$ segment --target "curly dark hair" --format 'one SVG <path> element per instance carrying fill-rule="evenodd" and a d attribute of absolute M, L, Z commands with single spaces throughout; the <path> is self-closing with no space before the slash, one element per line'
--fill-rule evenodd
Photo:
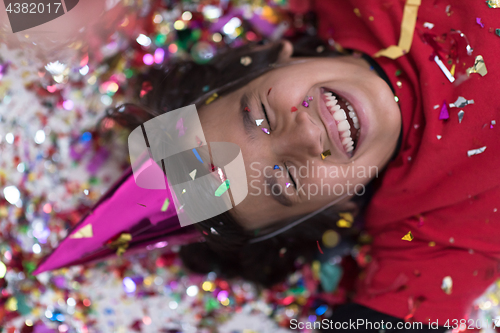
<path fill-rule="evenodd" d="M 229 211 L 194 225 L 203 233 L 206 241 L 183 246 L 179 254 L 187 268 L 199 273 L 218 272 L 227 277 L 238 276 L 265 286 L 270 286 L 282 280 L 295 269 L 296 260 L 301 257 L 303 262 L 312 260 L 318 251 L 317 242 L 326 230 L 334 229 L 344 237 L 358 234 L 357 228 L 338 228 L 335 223 L 340 217 L 334 208 L 327 214 L 321 214 L 274 237 L 254 244 L 249 242 L 259 231 L 249 232 L 238 223 Z M 120 125 L 133 129 L 150 119 L 162 114 L 195 103 L 199 112 L 203 112 L 203 102 L 215 91 L 222 96 L 235 91 L 259 76 L 271 70 L 283 46 L 281 42 L 251 43 L 238 48 L 230 48 L 220 53 L 207 64 L 198 64 L 190 60 L 171 61 L 166 65 L 154 68 L 139 78 L 137 93 L 144 82 L 149 82 L 152 89 L 136 104 L 126 104 L 110 111 L 108 115 Z M 335 57 L 344 55 L 316 37 L 306 36 L 293 41 L 294 51 L 291 57 Z M 251 65 L 243 66 L 239 60 L 244 56 L 250 56 L 252 60 Z M 280 221 L 270 229 L 274 230 L 290 221 Z M 366 196 L 353 199 L 359 202 L 359 207 L 367 200 Z M 261 230 L 260 235 L 270 230 Z M 211 232 L 214 228 L 217 232 Z"/>

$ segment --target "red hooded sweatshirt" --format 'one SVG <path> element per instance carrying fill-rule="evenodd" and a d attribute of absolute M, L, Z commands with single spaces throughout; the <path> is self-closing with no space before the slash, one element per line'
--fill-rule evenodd
<path fill-rule="evenodd" d="M 421 0 L 410 52 L 394 60 L 384 57 L 374 58 L 385 71 L 396 90 L 402 115 L 402 145 L 397 157 L 388 166 L 382 178 L 377 180 L 377 189 L 366 213 L 366 229 L 373 238 L 372 251 L 373 260 L 359 277 L 356 302 L 392 316 L 424 322 L 439 320 L 439 325 L 454 325 L 453 320 L 465 319 L 474 301 L 500 276 L 500 152 L 500 37 L 495 34 L 495 29 L 500 28 L 500 8 L 490 8 L 485 1 Z M 405 0 L 316 0 L 309 4 L 319 17 L 319 35 L 326 39 L 332 39 L 344 48 L 358 50 L 373 57 L 375 53 L 392 45 L 398 45 Z M 475 73 L 465 75 L 466 69 L 473 66 L 478 55 L 482 55 L 488 72 L 485 76 Z M 455 82 L 451 84 L 433 59 L 437 52 L 450 72 L 454 63 Z M 475 102 L 459 107 L 450 107 L 460 96 Z M 439 119 L 444 100 L 448 105 L 449 119 Z M 466 41 L 459 33 L 464 33 L 474 51 L 467 56 Z M 469 156 L 468 151 L 486 147 L 482 153 Z M 401 240 L 410 230 L 414 237 L 412 241 Z M 458 115 L 461 110 L 464 115 L 460 123 Z M 446 117 L 445 109 L 441 118 Z"/>

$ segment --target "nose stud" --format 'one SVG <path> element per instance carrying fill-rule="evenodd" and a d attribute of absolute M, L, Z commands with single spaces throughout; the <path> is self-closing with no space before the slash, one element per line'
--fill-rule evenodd
<path fill-rule="evenodd" d="M 305 96 L 307 97 L 303 100 L 302 105 L 307 108 L 308 106 L 309 108 L 309 101 L 312 101 L 313 99 L 313 97 L 311 96 Z"/>

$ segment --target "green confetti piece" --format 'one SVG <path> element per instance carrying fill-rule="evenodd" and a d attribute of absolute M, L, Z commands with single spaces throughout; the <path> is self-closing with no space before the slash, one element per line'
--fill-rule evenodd
<path fill-rule="evenodd" d="M 500 29 L 496 29 L 495 32 L 496 35 L 500 37 Z"/>
<path fill-rule="evenodd" d="M 395 75 L 398 76 L 401 74 L 401 70 L 397 69 L 399 70 L 396 70 Z"/>
<path fill-rule="evenodd" d="M 167 198 L 164 202 L 162 206 L 161 211 L 163 212 L 167 211 L 168 208 L 170 203 L 170 200 Z"/>
<path fill-rule="evenodd" d="M 226 181 L 221 184 L 215 192 L 215 196 L 219 197 L 223 194 L 228 190 L 230 186 L 230 182 L 228 178 Z"/>

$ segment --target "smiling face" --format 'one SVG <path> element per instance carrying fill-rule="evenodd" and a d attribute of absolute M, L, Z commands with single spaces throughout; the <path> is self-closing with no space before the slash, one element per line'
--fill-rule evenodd
<path fill-rule="evenodd" d="M 392 155 L 396 146 L 401 124 L 400 112 L 389 87 L 370 67 L 364 60 L 348 56 L 333 58 L 290 58 L 292 44 L 286 43 L 279 60 L 280 66 L 259 77 L 233 93 L 221 97 L 198 111 L 207 142 L 227 141 L 238 144 L 242 152 L 246 168 L 249 192 L 245 200 L 230 211 L 242 226 L 248 229 L 267 227 L 278 221 L 303 215 L 318 209 L 337 199 L 342 198 L 341 204 L 346 202 L 355 195 L 364 193 L 364 185 L 377 176 Z"/>

